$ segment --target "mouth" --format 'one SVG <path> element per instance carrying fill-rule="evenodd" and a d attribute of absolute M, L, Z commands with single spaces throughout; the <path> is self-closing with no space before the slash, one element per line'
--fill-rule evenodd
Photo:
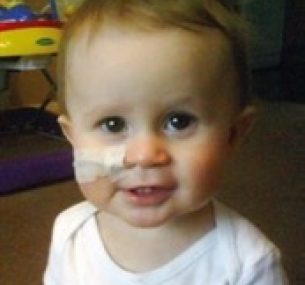
<path fill-rule="evenodd" d="M 152 206 L 161 204 L 168 200 L 173 194 L 174 190 L 175 192 L 175 187 L 159 186 L 160 185 L 156 186 L 157 185 L 151 186 L 146 185 L 144 186 L 140 186 L 129 188 L 123 189 L 123 192 L 127 200 L 131 203 L 137 206 Z"/>

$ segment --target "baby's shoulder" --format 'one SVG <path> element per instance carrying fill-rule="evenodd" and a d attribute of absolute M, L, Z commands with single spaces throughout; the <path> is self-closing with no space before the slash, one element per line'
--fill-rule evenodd
<path fill-rule="evenodd" d="M 90 203 L 88 201 L 85 201 L 78 203 L 64 210 L 57 216 L 55 221 L 57 222 L 64 221 L 68 221 L 72 222 L 81 220 L 91 215 L 97 211 L 96 207 L 95 207 Z"/>
<path fill-rule="evenodd" d="M 273 242 L 255 225 L 242 215 L 231 209 L 217 202 L 215 203 L 216 215 L 216 219 L 218 224 L 220 253 L 224 261 L 231 284 L 288 284 L 286 280 L 285 273 L 282 266 L 281 255 L 279 250 Z"/>
<path fill-rule="evenodd" d="M 68 208 L 63 211 L 56 217 L 53 228 L 53 233 L 52 235 L 54 243 L 60 242 L 60 244 L 64 244 L 69 238 L 74 235 L 83 224 L 97 212 L 97 208 L 88 202 L 86 201 L 74 205 Z"/>
<path fill-rule="evenodd" d="M 245 266 L 252 266 L 272 256 L 272 258 L 279 259 L 280 257 L 280 252 L 276 245 L 254 224 L 242 215 L 218 202 L 217 206 L 219 214 L 218 220 L 222 231 L 222 236 L 226 236 L 226 246 L 231 249 L 231 254 L 235 256 L 236 262 Z"/>
<path fill-rule="evenodd" d="M 249 259 L 252 255 L 253 260 L 258 259 L 267 255 L 272 252 L 276 252 L 279 250 L 276 246 L 262 230 L 256 225 L 251 221 L 250 221 L 245 217 L 235 212 L 231 215 L 232 219 L 232 222 L 235 233 L 235 237 L 236 247 L 238 250 L 240 256 L 247 256 Z"/>

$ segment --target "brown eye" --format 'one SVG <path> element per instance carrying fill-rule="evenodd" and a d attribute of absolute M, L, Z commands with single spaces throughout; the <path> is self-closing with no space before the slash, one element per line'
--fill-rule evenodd
<path fill-rule="evenodd" d="M 113 117 L 109 117 L 104 119 L 100 122 L 100 125 L 103 131 L 113 133 L 118 133 L 124 131 L 126 128 L 126 123 L 124 119 L 120 117 L 114 116 Z"/>

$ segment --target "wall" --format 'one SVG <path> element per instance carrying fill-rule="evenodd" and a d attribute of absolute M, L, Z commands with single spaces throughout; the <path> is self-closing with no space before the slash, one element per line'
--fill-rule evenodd
<path fill-rule="evenodd" d="M 291 61 L 297 63 L 301 62 L 305 62 L 305 0 L 289 0 L 286 4 L 286 12 L 284 42 L 285 61 Z"/>
<path fill-rule="evenodd" d="M 250 22 L 254 29 L 253 36 L 254 34 L 251 52 L 251 65 L 254 69 L 270 67 L 280 65 L 283 40 L 284 21 L 285 9 L 285 0 L 250 0 L 248 1 L 241 1 L 241 10 L 244 15 Z"/>

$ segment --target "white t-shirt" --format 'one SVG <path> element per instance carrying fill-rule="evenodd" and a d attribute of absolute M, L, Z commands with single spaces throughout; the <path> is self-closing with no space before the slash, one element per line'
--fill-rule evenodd
<path fill-rule="evenodd" d="M 281 263 L 279 250 L 251 223 L 241 216 L 217 201 L 213 201 L 215 209 L 216 227 L 210 232 L 192 245 L 182 253 L 166 264 L 157 269 L 143 273 L 132 273 L 121 268 L 111 259 L 104 246 L 97 227 L 96 214 L 98 210 L 87 202 L 80 203 L 66 210 L 57 217 L 54 226 L 49 259 L 44 278 L 44 285 L 176 285 L 281 285 L 288 284 Z"/>

